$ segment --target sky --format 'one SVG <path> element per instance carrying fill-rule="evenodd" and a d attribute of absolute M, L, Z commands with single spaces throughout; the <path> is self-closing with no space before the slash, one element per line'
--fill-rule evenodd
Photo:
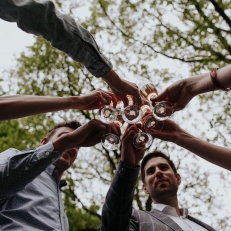
<path fill-rule="evenodd" d="M 20 53 L 24 51 L 26 51 L 26 47 L 32 45 L 34 41 L 34 36 L 30 34 L 27 34 L 17 27 L 16 23 L 11 23 L 0 20 L 0 32 L 1 30 L 0 37 L 0 71 L 2 74 L 2 71 L 14 66 L 16 62 L 14 57 L 19 57 Z M 228 199 L 227 194 L 224 198 L 224 205 L 225 207 L 226 205 L 230 212 L 231 203 L 231 200 Z M 206 162 L 202 160 L 202 164 L 203 162 L 205 166 L 206 165 L 208 164 Z M 215 170 L 219 170 L 219 168 L 213 166 Z M 211 164 L 207 166 L 211 167 Z M 214 185 L 215 187 L 216 189 L 216 185 Z M 187 77 L 189 76 L 184 76 Z"/>
<path fill-rule="evenodd" d="M 0 37 L 0 72 L 11 67 L 16 63 L 15 60 L 14 56 L 19 56 L 21 52 L 26 50 L 26 46 L 29 46 L 33 44 L 34 39 L 33 35 L 25 33 L 20 29 L 17 27 L 16 23 L 11 23 L 1 20 L 0 21 L 0 32 L 1 30 Z"/>

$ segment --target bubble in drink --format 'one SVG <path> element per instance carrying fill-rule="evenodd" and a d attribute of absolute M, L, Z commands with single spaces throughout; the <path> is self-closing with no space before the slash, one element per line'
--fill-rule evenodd
<path fill-rule="evenodd" d="M 157 97 L 158 93 L 156 87 L 151 83 L 147 83 L 143 85 L 139 88 L 140 90 L 140 95 L 147 100 L 150 101 L 150 100 L 153 96 L 154 98 Z"/>

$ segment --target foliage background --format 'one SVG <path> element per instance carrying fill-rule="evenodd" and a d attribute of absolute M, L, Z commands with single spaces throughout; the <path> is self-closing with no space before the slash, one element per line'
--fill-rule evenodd
<path fill-rule="evenodd" d="M 78 0 L 70 1 L 56 2 L 61 11 L 72 15 L 76 21 L 89 30 L 94 36 L 103 53 L 107 55 L 114 65 L 114 69 L 121 77 L 136 81 L 141 76 L 148 79 L 154 83 L 160 91 L 179 79 L 209 71 L 214 67 L 221 67 L 230 63 L 231 56 L 230 19 L 231 3 L 227 1 L 201 1 L 197 0 L 191 1 L 177 0 L 173 1 L 129 0 L 116 0 L 112 1 L 98 0 L 90 0 L 85 2 Z M 95 78 L 80 64 L 74 62 L 63 53 L 51 47 L 49 43 L 38 36 L 33 45 L 23 52 L 17 60 L 17 65 L 4 73 L 2 81 L 10 84 L 7 91 L 2 90 L 2 95 L 9 94 L 22 94 L 64 96 L 84 94 L 98 88 L 108 89 L 100 78 Z M 179 199 L 181 206 L 190 207 L 190 213 L 208 223 L 218 230 L 227 231 L 231 229 L 231 223 L 227 215 L 231 211 L 223 204 L 231 188 L 229 172 L 209 164 L 176 145 L 155 140 L 150 150 L 158 149 L 168 153 L 176 164 L 183 178 L 183 182 L 179 191 Z M 109 152 L 101 148 L 100 144 L 92 148 L 80 149 L 80 154 L 75 164 L 65 176 L 69 183 L 63 194 L 71 231 L 96 230 L 100 223 L 100 215 L 104 199 L 120 157 L 120 151 Z M 215 92 L 199 96 L 192 101 L 186 109 L 175 114 L 172 119 L 192 134 L 210 142 L 223 146 L 230 147 L 230 95 L 223 92 Z M 88 111 L 71 110 L 34 116 L 17 120 L 13 120 L 0 123 L 0 147 L 1 151 L 13 146 L 21 150 L 38 146 L 41 138 L 46 134 L 47 128 L 52 126 L 56 122 L 69 119 L 77 119 L 84 123 L 97 116 L 97 111 Z M 138 182 L 134 199 L 134 207 L 141 209 L 151 209 L 151 202 L 142 191 L 140 182 Z"/>

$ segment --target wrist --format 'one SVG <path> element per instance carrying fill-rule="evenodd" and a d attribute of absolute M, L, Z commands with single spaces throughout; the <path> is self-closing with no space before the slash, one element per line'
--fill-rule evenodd
<path fill-rule="evenodd" d="M 72 143 L 68 141 L 70 141 L 70 137 L 69 133 L 66 134 L 61 136 L 61 137 L 54 141 L 52 141 L 54 147 L 54 151 L 56 151 L 60 153 L 60 154 L 64 152 L 73 148 L 70 144 Z"/>
<path fill-rule="evenodd" d="M 110 88 L 115 88 L 115 86 L 118 86 L 120 84 L 121 80 L 121 78 L 117 75 L 113 69 L 111 69 L 109 73 L 102 77 L 103 80 L 108 84 Z"/>
<path fill-rule="evenodd" d="M 139 165 L 138 164 L 134 165 L 130 165 L 132 164 L 127 163 L 121 159 L 120 162 L 121 164 L 129 168 L 139 168 Z"/>
<path fill-rule="evenodd" d="M 192 91 L 195 96 L 200 94 L 212 91 L 214 91 L 214 86 L 211 80 L 210 76 L 210 72 L 203 74 L 193 77 L 192 77 L 195 83 L 193 86 Z"/>
<path fill-rule="evenodd" d="M 178 134 L 174 142 L 172 143 L 178 144 L 176 145 L 183 147 L 184 149 L 187 145 L 188 140 L 190 140 L 193 136 L 186 132 L 186 131 L 183 130 L 179 133 Z"/>
<path fill-rule="evenodd" d="M 67 109 L 75 109 L 80 108 L 81 104 L 81 96 L 69 96 L 71 97 L 67 97 L 65 98 L 66 102 L 65 102 L 67 105 Z"/>

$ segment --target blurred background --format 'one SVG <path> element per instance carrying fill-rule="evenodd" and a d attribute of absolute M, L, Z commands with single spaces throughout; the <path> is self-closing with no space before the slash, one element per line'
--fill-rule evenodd
<path fill-rule="evenodd" d="M 207 72 L 215 67 L 223 67 L 231 62 L 231 38 L 230 34 L 231 24 L 231 2 L 227 0 L 186 0 L 165 1 L 159 0 L 116 0 L 112 1 L 102 0 L 76 1 L 66 0 L 65 2 L 55 1 L 57 6 L 61 12 L 71 15 L 80 24 L 93 34 L 101 50 L 112 62 L 115 70 L 120 76 L 134 82 L 140 77 L 146 78 L 155 84 L 159 92 L 177 80 L 198 74 Z M 106 85 L 100 78 L 95 78 L 80 64 L 75 62 L 63 53 L 55 49 L 41 37 L 35 37 L 20 30 L 15 23 L 10 23 L 0 20 L 0 68 L 1 74 L 0 81 L 0 95 L 7 95 L 19 94 L 61 96 L 81 95 L 98 88 L 108 89 Z M 231 231 L 230 211 L 231 203 L 229 197 L 231 190 L 231 176 L 230 172 L 213 165 L 174 144 L 155 139 L 152 146 L 146 151 L 160 150 L 169 155 L 175 163 L 183 179 L 179 192 L 179 201 L 181 206 L 189 208 L 190 214 L 213 226 L 216 230 Z M 96 231 L 100 224 L 101 210 L 107 190 L 111 182 L 117 165 L 120 159 L 120 151 L 107 151 L 99 144 L 91 148 L 82 148 L 74 165 L 65 176 L 69 184 L 63 191 L 63 196 L 70 225 L 70 231 Z M 195 97 L 183 111 L 176 112 L 171 119 L 193 135 L 212 143 L 226 147 L 231 148 L 231 112 L 230 93 L 218 91 Z M 57 112 L 38 115 L 16 120 L 5 121 L 0 123 L 0 151 L 13 147 L 21 150 L 39 146 L 39 141 L 53 124 L 64 120 L 77 119 L 83 124 L 90 120 L 97 117 L 97 111 L 66 110 Z M 134 208 L 151 210 L 151 201 L 143 192 L 139 181 L 134 196 Z"/>

